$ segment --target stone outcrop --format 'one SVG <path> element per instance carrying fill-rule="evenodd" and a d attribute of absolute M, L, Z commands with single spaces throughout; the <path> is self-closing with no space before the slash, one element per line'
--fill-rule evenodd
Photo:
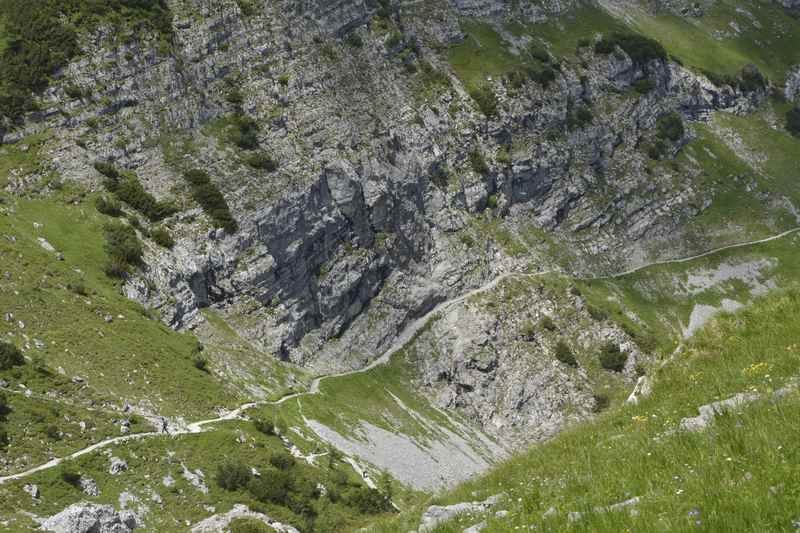
<path fill-rule="evenodd" d="M 56 533 L 128 533 L 137 528 L 135 515 L 129 511 L 116 511 L 113 506 L 84 503 L 79 503 L 70 506 L 59 513 L 46 519 L 42 524 L 42 529 Z"/>

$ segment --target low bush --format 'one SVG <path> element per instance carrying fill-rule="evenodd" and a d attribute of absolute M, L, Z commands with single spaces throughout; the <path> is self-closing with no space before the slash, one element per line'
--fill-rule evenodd
<path fill-rule="evenodd" d="M 253 419 L 253 424 L 256 430 L 266 435 L 275 435 L 275 424 L 271 421 L 259 418 Z"/>
<path fill-rule="evenodd" d="M 567 115 L 567 128 L 571 130 L 582 128 L 592 123 L 594 118 L 590 109 L 586 105 L 572 106 Z"/>
<path fill-rule="evenodd" d="M 150 235 L 154 242 L 159 245 L 165 248 L 170 249 L 174 248 L 175 242 L 172 236 L 169 231 L 165 228 L 160 226 L 150 231 Z"/>
<path fill-rule="evenodd" d="M 496 209 L 498 205 L 498 198 L 496 195 L 492 194 L 487 199 L 487 207 L 490 209 Z"/>
<path fill-rule="evenodd" d="M 738 88 L 744 92 L 753 92 L 763 90 L 767 85 L 767 81 L 766 79 L 755 65 L 751 64 L 747 64 L 741 70 L 738 77 Z"/>
<path fill-rule="evenodd" d="M 287 470 L 291 468 L 295 465 L 295 461 L 293 457 L 287 453 L 283 452 L 279 452 L 271 455 L 269 459 L 269 463 L 276 468 L 280 470 Z"/>
<path fill-rule="evenodd" d="M 539 322 L 539 328 L 549 331 L 556 331 L 557 327 L 555 323 L 551 317 L 544 315 Z"/>
<path fill-rule="evenodd" d="M 656 85 L 655 81 L 649 78 L 644 78 L 634 83 L 633 87 L 636 92 L 640 94 L 648 94 L 654 89 Z"/>
<path fill-rule="evenodd" d="M 587 305 L 587 311 L 591 318 L 596 321 L 603 321 L 607 319 L 608 315 L 606 311 L 602 309 L 592 305 Z"/>
<path fill-rule="evenodd" d="M 268 154 L 264 152 L 255 152 L 257 153 L 250 154 L 245 157 L 246 164 L 253 168 L 273 172 L 278 168 L 277 162 Z"/>
<path fill-rule="evenodd" d="M 230 461 L 220 464 L 217 468 L 216 476 L 215 478 L 218 485 L 225 490 L 230 491 L 235 491 L 248 485 L 252 477 L 250 468 L 242 463 L 234 461 Z"/>
<path fill-rule="evenodd" d="M 292 484 L 292 479 L 289 473 L 279 470 L 270 470 L 262 473 L 262 477 L 253 477 L 247 484 L 248 492 L 258 501 L 265 503 L 285 504 Z"/>
<path fill-rule="evenodd" d="M 346 505 L 355 509 L 364 514 L 376 514 L 391 510 L 391 505 L 387 498 L 377 490 L 362 486 L 357 487 L 352 487 L 343 492 L 342 498 Z"/>
<path fill-rule="evenodd" d="M 481 175 L 485 175 L 489 173 L 489 168 L 487 164 L 483 155 L 479 149 L 476 149 L 470 152 L 469 157 L 470 165 L 474 172 Z"/>
<path fill-rule="evenodd" d="M 207 360 L 201 357 L 195 357 L 193 360 L 193 364 L 195 368 L 199 370 L 204 372 L 208 372 L 208 364 Z"/>
<path fill-rule="evenodd" d="M 795 107 L 786 112 L 786 130 L 794 136 L 800 137 L 800 107 Z"/>
<path fill-rule="evenodd" d="M 530 67 L 527 71 L 529 78 L 546 88 L 556 79 L 556 71 L 550 65 L 542 65 L 544 66 Z"/>
<path fill-rule="evenodd" d="M 230 533 L 274 533 L 275 530 L 261 521 L 256 519 L 238 518 L 232 521 L 231 521 L 228 527 Z"/>
<path fill-rule="evenodd" d="M 605 36 L 595 44 L 595 52 L 602 54 L 609 54 L 613 52 L 617 46 L 623 50 L 631 58 L 633 62 L 641 66 L 652 60 L 667 60 L 667 53 L 663 46 L 657 41 L 639 34 L 630 32 L 615 32 L 610 35 Z"/>
<path fill-rule="evenodd" d="M 255 120 L 241 113 L 233 115 L 232 122 L 233 127 L 229 135 L 229 140 L 238 147 L 244 150 L 255 150 L 259 145 L 258 137 L 259 127 Z"/>
<path fill-rule="evenodd" d="M 605 369 L 617 372 L 621 372 L 624 368 L 628 358 L 628 353 L 621 350 L 618 344 L 612 341 L 604 343 L 601 348 L 599 357 L 601 366 Z"/>
<path fill-rule="evenodd" d="M 204 211 L 218 227 L 222 227 L 227 232 L 231 234 L 235 233 L 238 229 L 238 225 L 231 213 L 227 202 L 222 194 L 205 171 L 198 169 L 193 169 L 184 174 L 185 179 L 190 185 L 192 196 L 197 203 L 202 207 Z"/>
<path fill-rule="evenodd" d="M 661 116 L 657 120 L 656 126 L 657 128 L 657 136 L 661 139 L 677 142 L 685 135 L 685 129 L 681 115 L 676 112 L 672 112 Z"/>
<path fill-rule="evenodd" d="M 22 366 L 25 362 L 24 357 L 20 350 L 14 345 L 6 342 L 0 341 L 0 370 L 8 370 L 16 366 Z"/>
<path fill-rule="evenodd" d="M 66 483 L 76 488 L 80 488 L 80 484 L 81 478 L 80 474 L 67 470 L 61 471 L 61 479 Z"/>
<path fill-rule="evenodd" d="M 122 215 L 122 211 L 120 203 L 116 199 L 105 196 L 101 196 L 96 199 L 95 205 L 98 212 L 105 215 L 113 217 L 118 217 Z"/>
<path fill-rule="evenodd" d="M 563 340 L 559 340 L 555 348 L 555 355 L 556 359 L 565 364 L 569 366 L 576 367 L 578 366 L 578 364 L 574 354 L 571 349 Z"/>
<path fill-rule="evenodd" d="M 153 195 L 146 191 L 139 181 L 135 174 L 121 171 L 109 163 L 97 162 L 94 168 L 105 176 L 104 184 L 107 190 L 113 194 L 117 199 L 129 205 L 134 209 L 141 213 L 151 221 L 156 222 L 174 214 L 177 210 L 171 203 L 157 201 Z"/>
<path fill-rule="evenodd" d="M 488 85 L 483 85 L 481 86 L 472 88 L 469 90 L 469 94 L 476 103 L 483 114 L 487 117 L 493 117 L 496 113 L 498 103 L 497 98 L 492 88 Z"/>
<path fill-rule="evenodd" d="M 352 30 L 345 38 L 345 43 L 350 46 L 354 48 L 360 48 L 364 46 L 363 40 L 359 34 Z"/>
<path fill-rule="evenodd" d="M 104 227 L 105 243 L 105 249 L 108 259 L 105 270 L 108 275 L 114 277 L 122 277 L 129 272 L 131 267 L 140 266 L 143 252 L 141 244 L 135 230 L 130 226 L 121 222 L 113 222 L 108 224 Z"/>

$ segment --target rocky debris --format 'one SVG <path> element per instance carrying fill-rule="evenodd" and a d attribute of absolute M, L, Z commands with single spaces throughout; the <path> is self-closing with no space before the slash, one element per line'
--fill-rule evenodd
<path fill-rule="evenodd" d="M 46 251 L 53 253 L 57 252 L 56 251 L 55 247 L 54 247 L 45 239 L 41 237 L 38 237 L 37 240 L 40 246 Z"/>
<path fill-rule="evenodd" d="M 46 519 L 42 524 L 42 529 L 56 533 L 129 533 L 137 527 L 137 522 L 133 513 L 128 511 L 117 511 L 112 505 L 100 505 L 83 502 L 72 505 L 59 513 Z"/>
<path fill-rule="evenodd" d="M 647 376 L 640 376 L 637 381 L 631 393 L 626 400 L 626 403 L 632 405 L 637 405 L 641 399 L 649 397 L 652 393 L 652 386 L 651 379 Z"/>
<path fill-rule="evenodd" d="M 478 523 L 463 530 L 463 533 L 478 533 L 487 527 L 488 527 L 488 524 L 484 521 Z"/>
<path fill-rule="evenodd" d="M 87 496 L 96 497 L 100 495 L 99 489 L 94 479 L 86 477 L 81 477 L 80 482 L 80 486 L 82 490 Z"/>
<path fill-rule="evenodd" d="M 169 474 L 165 476 L 164 476 L 162 480 L 162 484 L 166 487 L 170 487 L 174 486 L 175 482 L 174 478 L 170 475 Z"/>
<path fill-rule="evenodd" d="M 482 513 L 487 511 L 499 502 L 503 494 L 492 496 L 483 501 L 477 502 L 465 502 L 447 506 L 431 506 L 422 514 L 420 525 L 418 529 L 419 533 L 427 533 L 434 530 L 437 526 L 461 514 L 468 513 Z"/>
<path fill-rule="evenodd" d="M 231 511 L 226 513 L 212 516 L 194 525 L 191 529 L 191 533 L 217 533 L 225 530 L 233 520 L 240 518 L 247 518 L 257 520 L 262 522 L 276 531 L 283 533 L 299 533 L 299 531 L 292 526 L 280 523 L 261 513 L 251 511 L 246 505 L 240 504 L 236 504 Z"/>
<path fill-rule="evenodd" d="M 113 475 L 118 475 L 124 471 L 128 470 L 128 466 L 127 462 L 119 458 L 115 457 L 110 457 L 110 463 L 109 473 Z"/>
<path fill-rule="evenodd" d="M 38 499 L 40 495 L 40 491 L 37 484 L 25 484 L 23 487 L 24 492 L 28 493 L 32 498 L 37 499 Z"/>
<path fill-rule="evenodd" d="M 686 431 L 694 432 L 705 431 L 717 416 L 744 406 L 750 403 L 757 401 L 763 397 L 761 394 L 754 392 L 748 392 L 744 393 L 739 393 L 730 398 L 723 400 L 703 405 L 698 408 L 700 414 L 695 417 L 689 417 L 681 419 L 678 429 Z M 798 386 L 794 381 L 786 386 L 774 391 L 771 396 L 772 399 L 777 400 L 797 390 Z"/>
<path fill-rule="evenodd" d="M 603 507 L 598 506 L 593 509 L 594 513 L 618 512 L 627 508 L 631 508 L 639 504 L 642 499 L 639 497 L 634 497 L 627 500 Z M 583 516 L 581 512 L 574 511 L 569 513 L 568 514 L 568 520 L 573 523 L 582 520 Z M 631 516 L 637 514 L 636 509 L 630 509 Z"/>
<path fill-rule="evenodd" d="M 800 65 L 795 65 L 786 75 L 786 80 L 784 94 L 787 100 L 800 104 Z"/>
<path fill-rule="evenodd" d="M 182 471 L 182 476 L 193 486 L 198 490 L 204 494 L 207 494 L 209 490 L 207 486 L 204 481 L 204 474 L 201 470 L 197 469 L 193 472 L 187 468 L 187 466 L 183 463 L 181 463 Z"/>
<path fill-rule="evenodd" d="M 759 399 L 761 395 L 757 393 L 739 393 L 725 400 L 715 402 L 703 405 L 699 407 L 699 415 L 695 417 L 691 417 L 683 418 L 679 425 L 680 429 L 693 432 L 702 431 L 706 429 L 717 415 L 743 406 Z"/>

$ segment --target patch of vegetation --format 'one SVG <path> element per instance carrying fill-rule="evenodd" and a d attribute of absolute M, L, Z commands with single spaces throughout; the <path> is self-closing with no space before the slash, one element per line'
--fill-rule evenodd
<path fill-rule="evenodd" d="M 484 175 L 488 174 L 490 170 L 482 153 L 480 149 L 476 148 L 469 153 L 469 160 L 472 170 L 476 173 L 480 175 Z"/>
<path fill-rule="evenodd" d="M 194 169 L 185 173 L 184 177 L 189 184 L 191 189 L 192 196 L 218 228 L 220 227 L 230 234 L 235 233 L 238 229 L 238 225 L 231 213 L 227 202 L 222 194 L 206 172 L 200 169 Z"/>
<path fill-rule="evenodd" d="M 676 112 L 672 112 L 659 117 L 656 122 L 657 134 L 659 138 L 675 142 L 679 141 L 685 135 L 685 129 L 681 115 Z"/>
<path fill-rule="evenodd" d="M 243 114 L 240 113 L 233 116 L 231 123 L 233 127 L 230 133 L 230 141 L 243 150 L 255 150 L 259 145 L 258 137 L 259 127 L 255 120 Z"/>
<path fill-rule="evenodd" d="M 559 340 L 555 348 L 555 355 L 556 359 L 565 364 L 572 367 L 577 367 L 578 363 L 572 350 L 563 340 Z"/>
<path fill-rule="evenodd" d="M 469 90 L 469 94 L 476 103 L 481 112 L 487 117 L 493 117 L 496 113 L 498 103 L 497 98 L 491 86 L 487 84 L 484 84 L 477 87 L 472 88 Z"/>
<path fill-rule="evenodd" d="M 796 137 L 800 137 L 800 107 L 794 107 L 786 112 L 786 127 L 787 131 Z"/>
<path fill-rule="evenodd" d="M 644 78 L 634 83 L 633 87 L 636 92 L 643 95 L 651 92 L 656 86 L 655 81 L 649 78 Z"/>
<path fill-rule="evenodd" d="M 104 184 L 107 190 L 113 194 L 117 199 L 129 205 L 134 209 L 140 212 L 152 222 L 157 222 L 174 214 L 177 210 L 172 203 L 156 200 L 154 196 L 145 190 L 134 173 L 120 170 L 106 162 L 99 161 L 94 164 L 96 170 L 105 177 Z M 109 208 L 113 212 L 113 206 L 102 200 L 97 201 L 103 203 L 102 207 Z M 98 210 L 102 205 L 98 203 Z"/>
<path fill-rule="evenodd" d="M 168 229 L 162 226 L 158 226 L 160 227 L 155 228 L 150 231 L 150 236 L 155 243 L 163 247 L 168 249 L 172 249 L 175 245 L 175 241 Z"/>
<path fill-rule="evenodd" d="M 567 115 L 566 125 L 569 130 L 573 130 L 582 128 L 592 123 L 594 119 L 593 113 L 589 107 L 585 105 L 570 105 Z"/>
<path fill-rule="evenodd" d="M 644 66 L 651 61 L 656 60 L 667 61 L 667 53 L 663 46 L 657 41 L 653 39 L 637 33 L 629 32 L 615 32 L 605 36 L 595 44 L 595 52 L 601 54 L 610 54 L 618 47 L 622 49 L 632 60 L 637 65 Z"/>
<path fill-rule="evenodd" d="M 25 362 L 24 357 L 20 351 L 15 345 L 6 342 L 0 341 L 0 370 L 8 370 L 16 366 L 22 366 Z"/>
<path fill-rule="evenodd" d="M 556 331 L 557 327 L 555 323 L 551 317 L 545 314 L 539 321 L 539 327 L 544 330 L 551 331 Z"/>
<path fill-rule="evenodd" d="M 0 80 L 0 114 L 13 122 L 18 121 L 24 113 L 35 109 L 34 94 L 42 92 L 49 84 L 52 75 L 66 64 L 79 52 L 78 37 L 80 32 L 93 29 L 101 22 L 110 22 L 119 27 L 123 25 L 137 28 L 140 33 L 155 32 L 165 40 L 170 38 L 172 30 L 170 12 L 164 0 L 43 0 L 33 3 L 20 0 L 4 0 L 0 5 L 0 17 L 4 32 L 5 45 L 0 52 L 0 72 L 4 73 Z"/>
<path fill-rule="evenodd" d="M 96 199 L 95 204 L 96 209 L 102 214 L 113 217 L 120 217 L 123 213 L 120 203 L 114 198 L 103 195 Z"/>
<path fill-rule="evenodd" d="M 108 257 L 105 268 L 106 275 L 113 277 L 125 277 L 132 269 L 141 265 L 143 252 L 142 247 L 135 229 L 129 225 L 121 222 L 110 222 L 104 227 L 105 243 L 105 249 Z"/>
<path fill-rule="evenodd" d="M 277 162 L 268 154 L 265 152 L 255 152 L 257 153 L 248 154 L 244 159 L 247 165 L 253 168 L 270 172 L 277 170 L 278 166 Z"/>
<path fill-rule="evenodd" d="M 599 356 L 599 360 L 602 368 L 620 373 L 624 368 L 628 358 L 628 353 L 621 350 L 619 344 L 612 341 L 608 341 L 602 345 Z"/>

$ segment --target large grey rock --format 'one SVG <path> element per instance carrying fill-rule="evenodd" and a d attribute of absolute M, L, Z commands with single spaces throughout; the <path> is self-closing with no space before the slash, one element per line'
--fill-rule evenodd
<path fill-rule="evenodd" d="M 57 514 L 46 519 L 41 525 L 44 530 L 56 533 L 129 533 L 137 527 L 136 519 L 132 512 L 125 511 L 117 512 L 113 506 L 107 505 L 99 505 L 88 503 L 76 503 Z"/>
<path fill-rule="evenodd" d="M 427 533 L 434 530 L 438 526 L 461 514 L 470 513 L 481 513 L 486 511 L 498 503 L 503 495 L 495 495 L 483 501 L 477 502 L 464 502 L 446 506 L 431 506 L 422 514 L 420 525 L 418 529 L 419 533 Z"/>

